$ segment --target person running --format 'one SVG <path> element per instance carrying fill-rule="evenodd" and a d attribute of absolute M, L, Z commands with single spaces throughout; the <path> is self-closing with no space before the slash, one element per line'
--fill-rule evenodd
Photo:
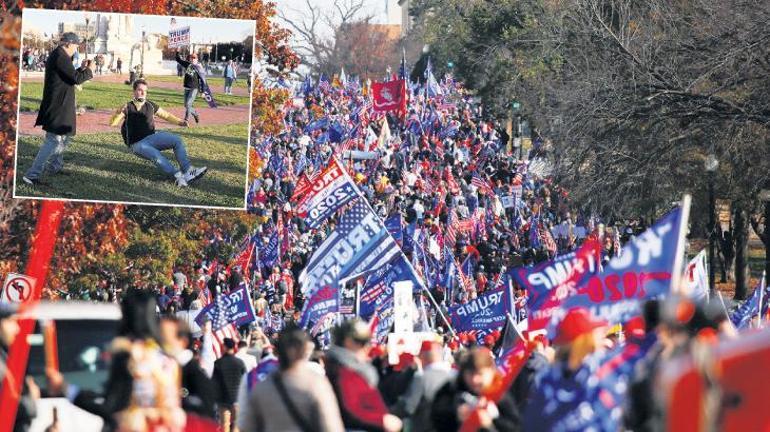
<path fill-rule="evenodd" d="M 187 127 L 187 121 L 179 119 L 161 108 L 158 104 L 147 99 L 148 84 L 144 79 L 138 79 L 133 84 L 134 98 L 116 110 L 110 122 L 111 126 L 121 125 L 121 132 L 124 142 L 136 155 L 154 162 L 161 171 L 175 179 L 178 186 L 185 187 L 191 182 L 198 179 L 206 173 L 207 167 L 194 168 L 190 163 L 184 143 L 180 137 L 169 132 L 163 131 L 156 132 L 154 120 L 155 116 L 177 125 Z M 172 149 L 179 164 L 179 169 L 175 168 L 160 151 Z"/>
<path fill-rule="evenodd" d="M 205 72 L 198 60 L 197 54 L 193 53 L 189 55 L 187 61 L 181 58 L 178 51 L 176 51 L 176 62 L 184 68 L 184 79 L 183 84 L 184 88 L 185 110 L 184 120 L 187 121 L 191 115 L 197 124 L 199 121 L 199 115 L 193 105 L 199 91 L 202 90 L 206 82 L 205 77 Z"/>
<path fill-rule="evenodd" d="M 46 133 L 44 141 L 31 166 L 21 179 L 28 185 L 38 185 L 42 175 L 61 173 L 63 168 L 63 154 L 71 139 L 76 134 L 76 116 L 75 87 L 93 78 L 94 63 L 86 60 L 77 70 L 73 65 L 71 59 L 76 52 L 80 41 L 76 33 L 68 32 L 63 34 L 58 46 L 51 52 L 45 66 L 43 94 L 35 126 L 41 126 Z"/>
<path fill-rule="evenodd" d="M 232 95 L 232 88 L 233 84 L 236 79 L 237 75 L 235 63 L 231 60 L 229 60 L 224 69 L 223 74 L 224 79 L 225 83 L 224 86 L 224 90 L 225 94 Z"/>

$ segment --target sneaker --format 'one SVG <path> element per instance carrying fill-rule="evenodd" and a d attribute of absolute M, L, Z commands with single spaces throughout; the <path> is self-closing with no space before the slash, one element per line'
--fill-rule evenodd
<path fill-rule="evenodd" d="M 199 124 L 199 114 L 195 113 L 192 114 L 192 115 L 197 125 L 198 122 Z"/>
<path fill-rule="evenodd" d="M 184 178 L 188 183 L 192 183 L 193 181 L 197 180 L 204 175 L 207 171 L 207 167 L 202 167 L 196 168 L 191 166 L 187 171 L 184 176 Z"/>
<path fill-rule="evenodd" d="M 47 184 L 36 178 L 34 179 L 29 178 L 25 176 L 22 177 L 23 182 L 31 186 L 46 186 Z"/>
<path fill-rule="evenodd" d="M 189 185 L 188 184 L 185 177 L 187 177 L 180 171 L 175 174 L 176 181 L 176 185 L 179 187 L 186 187 Z"/>

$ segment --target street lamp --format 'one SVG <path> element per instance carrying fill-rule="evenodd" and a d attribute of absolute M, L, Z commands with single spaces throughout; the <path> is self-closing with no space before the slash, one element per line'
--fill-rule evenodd
<path fill-rule="evenodd" d="M 85 34 L 85 59 L 88 60 L 89 46 L 90 31 L 89 24 L 90 20 L 90 16 L 87 12 L 84 16 L 86 25 Z"/>
<path fill-rule="evenodd" d="M 708 238 L 709 244 L 708 254 L 709 268 L 709 293 L 712 297 L 715 293 L 715 239 L 716 233 L 715 210 L 714 181 L 715 173 L 719 165 L 719 161 L 713 153 L 710 153 L 704 161 L 704 167 L 708 174 L 709 215 L 709 234 Z"/>
<path fill-rule="evenodd" d="M 234 59 L 233 58 L 233 54 L 234 48 L 232 47 L 230 47 L 230 60 Z"/>
<path fill-rule="evenodd" d="M 142 30 L 141 47 L 140 62 L 141 68 L 141 72 L 140 76 L 144 76 L 144 55 L 146 32 L 146 28 L 144 24 L 143 24 L 141 28 Z"/>

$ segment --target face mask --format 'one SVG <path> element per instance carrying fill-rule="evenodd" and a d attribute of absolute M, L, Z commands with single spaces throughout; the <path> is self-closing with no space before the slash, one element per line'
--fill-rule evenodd
<path fill-rule="evenodd" d="M 137 102 L 143 103 L 145 100 L 145 98 L 140 98 L 136 97 L 133 99 Z"/>

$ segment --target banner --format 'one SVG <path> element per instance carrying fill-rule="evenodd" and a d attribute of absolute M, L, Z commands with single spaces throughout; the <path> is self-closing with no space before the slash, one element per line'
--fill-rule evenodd
<path fill-rule="evenodd" d="M 476 330 L 485 330 L 498 328 L 504 325 L 506 320 L 506 315 L 511 309 L 509 291 L 505 288 L 503 289 L 487 292 L 475 299 L 471 300 L 464 304 L 451 307 L 449 309 L 450 318 L 455 331 L 460 332 Z"/>
<path fill-rule="evenodd" d="M 190 26 L 186 26 L 169 30 L 168 41 L 168 48 L 177 48 L 190 45 Z"/>
<path fill-rule="evenodd" d="M 701 250 L 688 264 L 685 270 L 683 281 L 686 294 L 696 301 L 708 300 L 709 294 L 709 286 L 707 264 L 707 257 L 706 250 Z"/>
<path fill-rule="evenodd" d="M 279 234 L 276 229 L 271 236 L 267 246 L 260 250 L 260 261 L 263 267 L 271 267 L 278 262 L 280 253 L 279 249 L 279 245 L 280 241 Z"/>
<path fill-rule="evenodd" d="M 532 268 L 525 267 L 513 269 L 508 275 L 520 285 L 526 289 L 527 295 L 526 306 L 527 326 L 530 331 L 543 329 L 547 327 L 552 317 L 560 307 L 565 298 L 575 291 L 574 287 L 579 285 L 590 276 L 598 273 L 600 245 L 596 241 L 584 243 L 578 251 L 558 257 L 554 260 L 542 263 Z"/>
<path fill-rule="evenodd" d="M 410 333 L 413 331 L 414 319 L 413 283 L 410 281 L 398 281 L 393 283 L 394 313 L 394 329 L 395 333 Z"/>
<path fill-rule="evenodd" d="M 374 111 L 379 112 L 385 112 L 405 109 L 406 105 L 406 101 L 405 80 L 395 80 L 387 82 L 372 82 L 373 106 Z"/>
<path fill-rule="evenodd" d="M 300 318 L 299 324 L 302 328 L 306 328 L 317 323 L 321 322 L 323 318 L 329 314 L 336 314 L 338 311 L 338 288 L 328 285 L 315 291 L 307 300 L 303 306 Z"/>
<path fill-rule="evenodd" d="M 684 239 L 689 211 L 689 197 L 685 197 L 685 205 L 670 212 L 643 233 L 624 246 L 621 255 L 612 259 L 602 273 L 590 277 L 586 283 L 580 285 L 576 293 L 567 297 L 559 311 L 552 319 L 552 324 L 556 324 L 569 309 L 576 307 L 586 307 L 596 317 L 606 320 L 611 323 L 621 323 L 641 313 L 640 305 L 643 300 L 662 297 L 669 294 L 681 279 L 684 248 Z"/>
<path fill-rule="evenodd" d="M 195 319 L 195 322 L 202 327 L 204 323 L 204 317 L 213 322 L 219 312 L 225 316 L 224 320 L 237 326 L 246 325 L 256 320 L 256 316 L 246 283 L 242 282 L 238 288 L 226 294 L 220 294 L 215 302 L 211 303 L 202 309 Z"/>
<path fill-rule="evenodd" d="M 359 200 L 343 214 L 336 228 L 313 254 L 299 278 L 302 288 L 302 292 L 309 296 L 317 289 L 329 285 L 337 287 L 340 280 L 347 277 L 371 271 L 375 271 L 390 262 L 402 253 L 377 216 L 363 198 Z"/>
<path fill-rule="evenodd" d="M 358 196 L 354 185 L 336 159 L 332 159 L 328 167 L 308 182 L 301 182 L 292 197 L 297 203 L 295 210 L 299 216 L 304 218 L 309 228 L 315 229 L 338 210 Z"/>

